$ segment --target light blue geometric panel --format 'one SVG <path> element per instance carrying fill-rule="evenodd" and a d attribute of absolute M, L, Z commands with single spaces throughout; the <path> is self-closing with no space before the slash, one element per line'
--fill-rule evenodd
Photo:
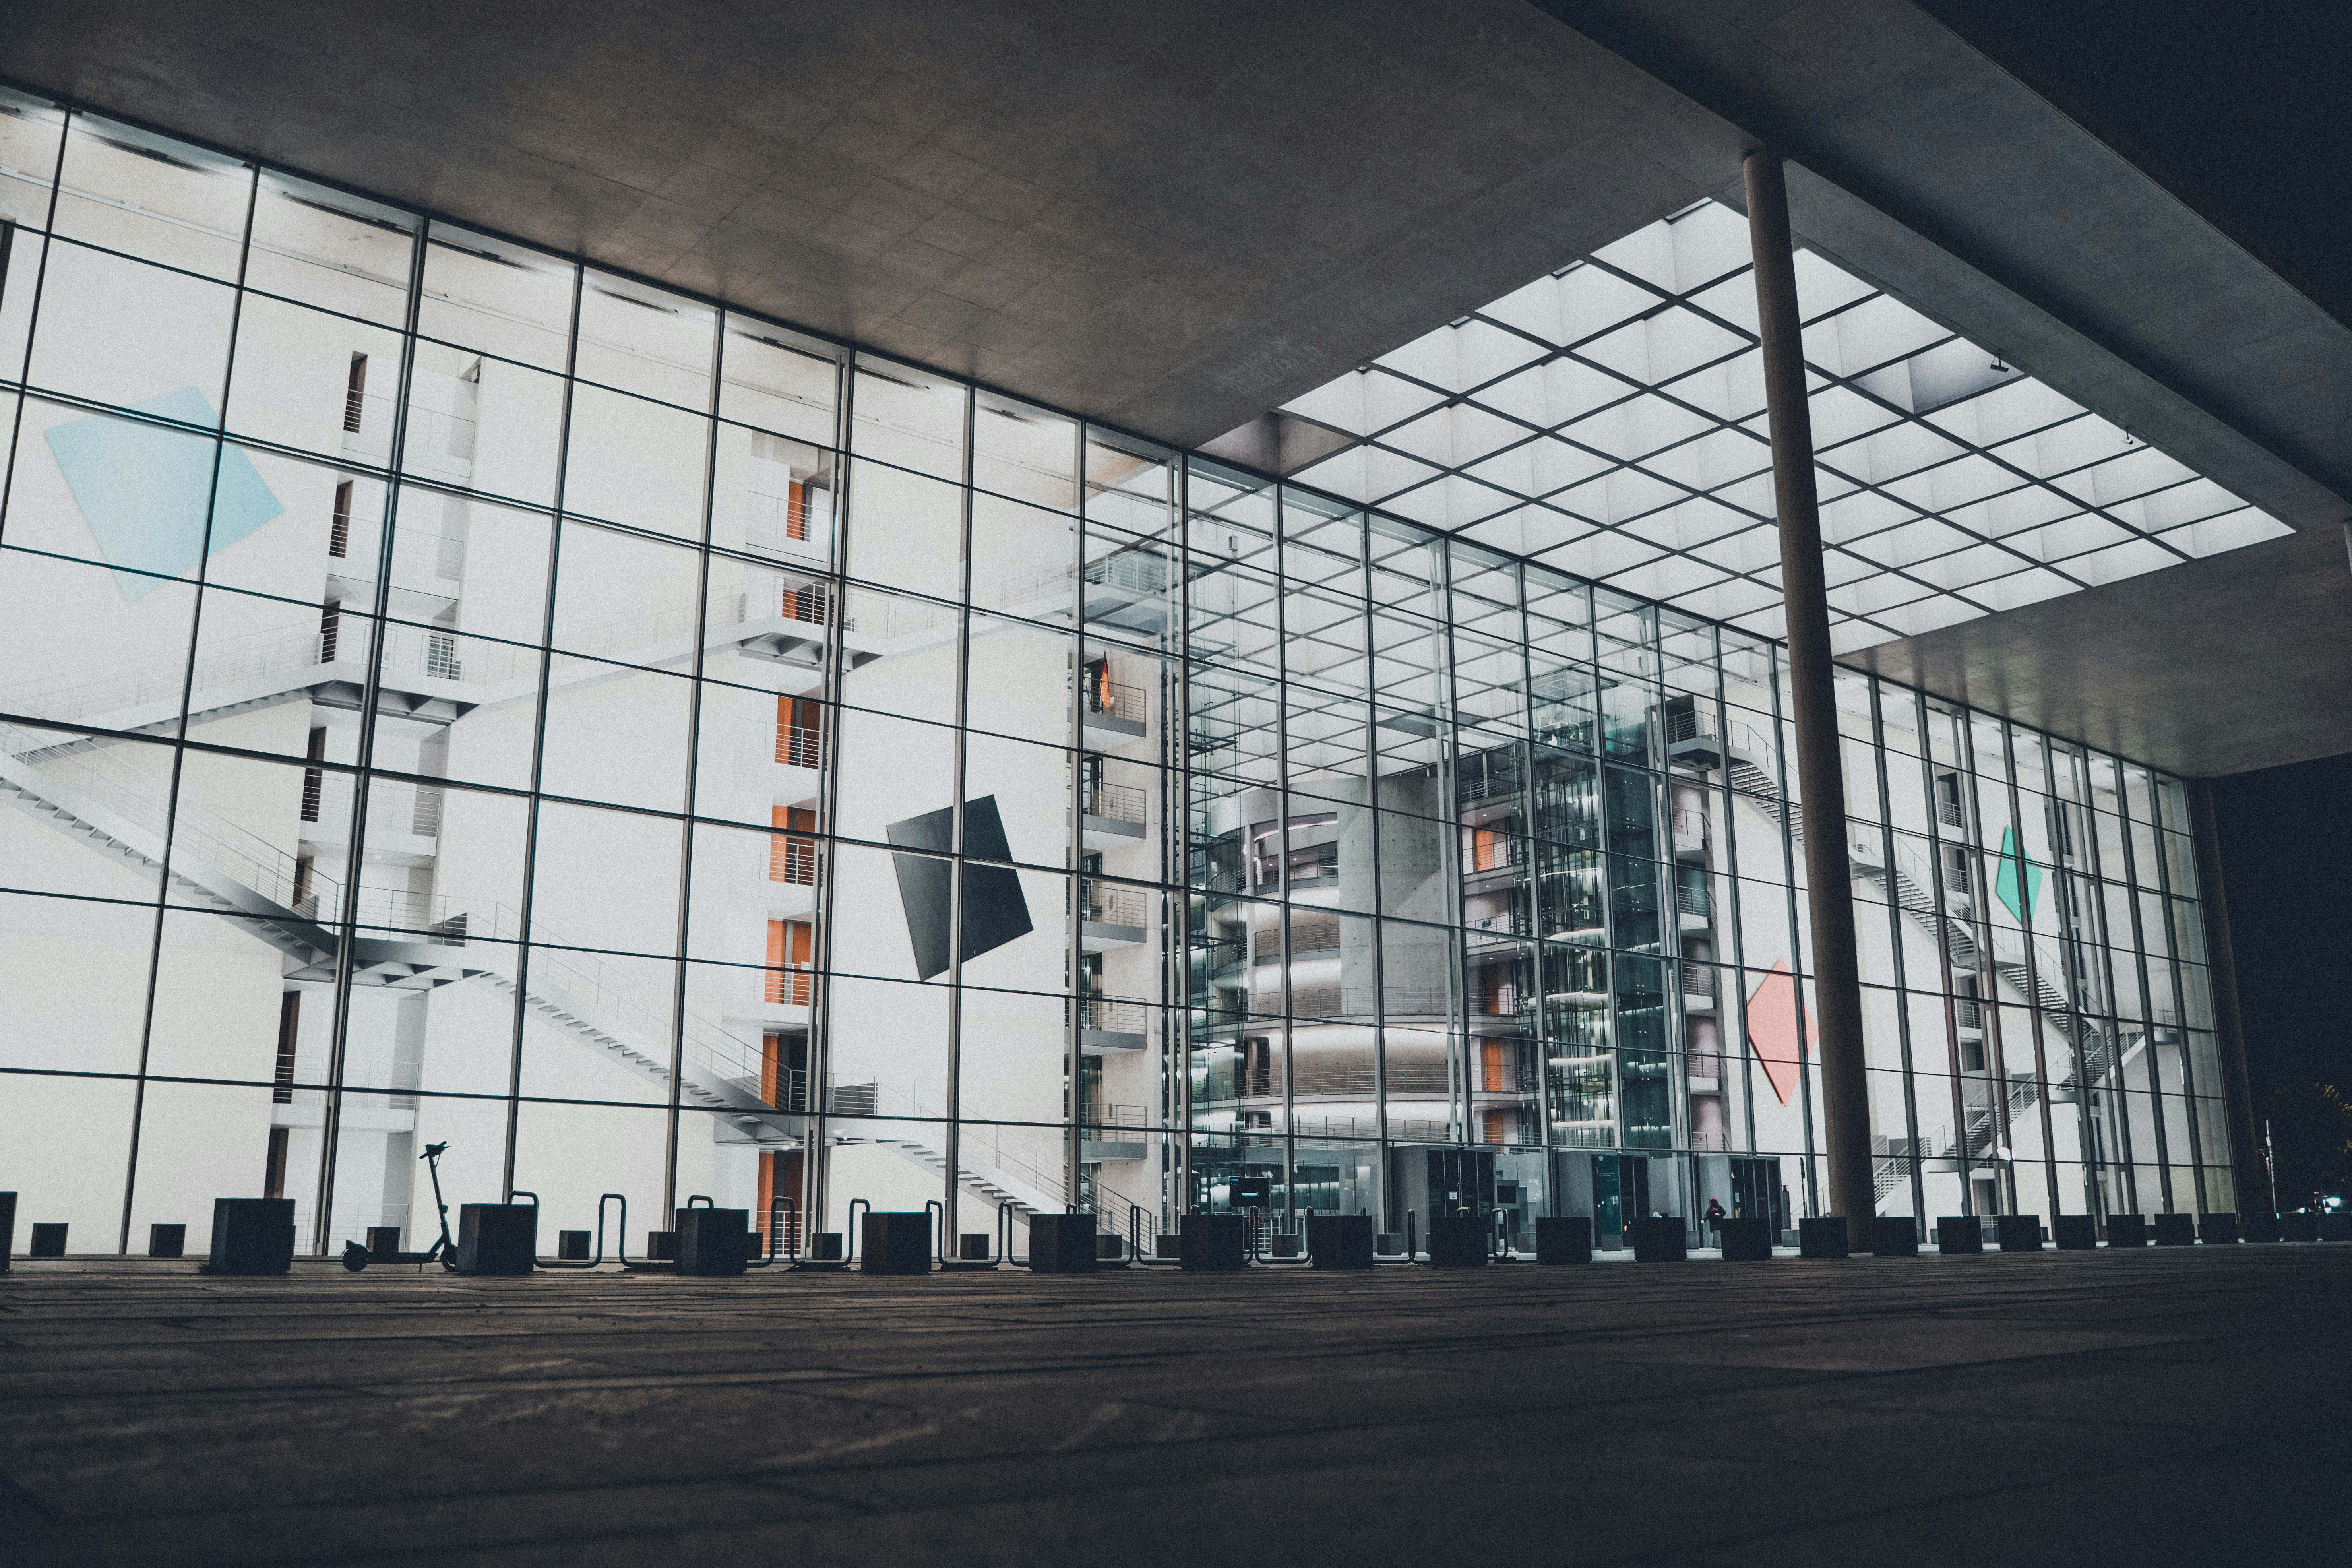
<path fill-rule="evenodd" d="M 236 447 L 220 447 L 217 481 L 214 474 L 215 441 L 204 436 L 102 416 L 91 416 L 47 430 L 47 439 L 105 561 L 112 567 L 125 601 L 136 601 L 168 579 L 192 574 L 203 557 L 243 539 L 285 510 L 247 456 Z M 134 411 L 203 427 L 217 427 L 217 416 L 200 390 L 192 385 L 132 406 Z M 213 492 L 209 549 L 206 545 L 208 487 Z"/>

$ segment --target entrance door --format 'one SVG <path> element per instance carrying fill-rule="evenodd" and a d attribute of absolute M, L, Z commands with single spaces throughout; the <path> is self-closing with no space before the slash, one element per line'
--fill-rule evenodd
<path fill-rule="evenodd" d="M 1618 1248 L 1627 1221 L 1651 1215 L 1648 1157 L 1640 1155 L 1603 1154 L 1593 1156 L 1594 1219 L 1597 1246 L 1605 1236 L 1612 1249 Z"/>
<path fill-rule="evenodd" d="M 1762 1217 L 1769 1219 L 1776 1234 L 1790 1228 L 1784 1189 L 1780 1181 L 1780 1161 L 1772 1158 L 1732 1158 L 1729 1163 L 1732 1191 L 1732 1211 L 1734 1217 Z"/>

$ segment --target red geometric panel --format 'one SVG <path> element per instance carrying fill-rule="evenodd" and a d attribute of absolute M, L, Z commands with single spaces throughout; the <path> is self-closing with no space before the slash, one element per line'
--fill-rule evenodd
<path fill-rule="evenodd" d="M 1746 1010 L 1747 1032 L 1780 1102 L 1787 1104 L 1799 1081 L 1800 1057 L 1797 1016 L 1797 989 L 1785 963 L 1776 963 L 1749 997 Z M 1818 1033 L 1808 1016 L 1805 1038 L 1811 1046 L 1818 1047 Z"/>

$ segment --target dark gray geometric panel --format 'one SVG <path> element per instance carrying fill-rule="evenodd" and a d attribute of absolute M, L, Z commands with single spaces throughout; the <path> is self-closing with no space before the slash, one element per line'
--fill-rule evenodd
<path fill-rule="evenodd" d="M 925 981 L 949 971 L 953 862 L 946 858 L 952 847 L 951 808 L 942 808 L 889 824 L 885 830 L 890 843 L 910 852 L 891 856 L 918 973 Z M 1007 944 L 1034 929 L 1015 872 L 1011 867 L 969 864 L 963 867 L 960 956 L 966 961 Z M 967 856 L 1010 860 L 1010 847 L 993 795 L 967 802 L 964 808 L 964 844 Z"/>

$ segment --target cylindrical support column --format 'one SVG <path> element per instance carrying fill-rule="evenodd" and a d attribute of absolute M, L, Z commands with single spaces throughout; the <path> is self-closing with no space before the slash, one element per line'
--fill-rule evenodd
<path fill-rule="evenodd" d="M 1778 153 L 1759 149 L 1745 163 L 1782 565 L 1791 703 L 1802 805 L 1801 834 L 1808 879 L 1825 1153 L 1831 1211 L 1847 1218 L 1855 1247 L 1867 1250 L 1874 1206 L 1868 1094 L 1840 739 L 1836 714 L 1812 444 L 1783 170 Z"/>

